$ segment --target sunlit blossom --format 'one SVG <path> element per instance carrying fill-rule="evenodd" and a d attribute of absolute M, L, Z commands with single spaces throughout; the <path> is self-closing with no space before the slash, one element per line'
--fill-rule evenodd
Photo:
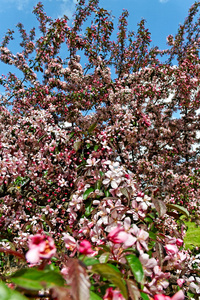
<path fill-rule="evenodd" d="M 113 189 L 116 189 L 120 183 L 121 181 L 120 174 L 118 174 L 113 171 L 110 170 L 106 172 L 105 175 L 107 178 L 103 180 L 103 184 L 106 185 L 110 184 Z"/>
<path fill-rule="evenodd" d="M 56 248 L 54 242 L 54 241 L 51 237 L 39 234 L 35 234 L 37 235 L 30 236 L 29 243 L 29 251 L 26 253 L 26 257 L 27 261 L 33 264 L 34 264 L 38 263 L 40 259 L 50 259 L 56 252 Z"/>

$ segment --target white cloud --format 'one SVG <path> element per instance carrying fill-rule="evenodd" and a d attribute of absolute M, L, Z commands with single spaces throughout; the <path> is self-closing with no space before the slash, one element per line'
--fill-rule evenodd
<path fill-rule="evenodd" d="M 73 14 L 75 11 L 75 5 L 77 4 L 78 0 L 47 0 L 42 2 L 44 5 L 44 10 L 49 4 L 50 8 L 52 5 L 54 8 L 54 13 L 57 15 L 51 17 L 62 17 L 64 14 L 68 16 L 69 19 L 71 19 Z M 5 4 L 1 7 L 1 11 L 2 11 L 7 7 L 11 8 L 12 7 L 20 11 L 32 8 L 40 1 L 38 0 L 0 0 L 1 3 L 1 1 Z"/>
<path fill-rule="evenodd" d="M 166 3 L 170 0 L 159 0 L 160 3 Z"/>
<path fill-rule="evenodd" d="M 19 0 L 15 1 L 12 2 L 15 2 L 17 4 L 17 8 L 18 10 L 22 10 L 28 5 L 29 1 L 30 0 Z"/>
<path fill-rule="evenodd" d="M 3 0 L 3 1 L 5 4 L 6 6 L 6 4 L 17 7 L 17 10 L 22 10 L 26 8 L 29 3 L 30 0 Z"/>
<path fill-rule="evenodd" d="M 71 19 L 73 14 L 75 11 L 75 5 L 77 2 L 77 0 L 58 0 L 59 4 L 60 2 L 60 7 L 58 11 L 59 11 L 58 13 L 58 17 L 63 17 L 63 15 L 65 15 L 70 19 Z"/>
<path fill-rule="evenodd" d="M 1 8 L 1 11 L 4 11 L 6 9 L 16 9 L 20 11 L 24 11 L 30 8 L 30 4 L 32 9 L 33 7 L 33 6 L 37 4 L 40 1 L 34 0 L 1 0 L 2 3 L 0 4 L 4 3 L 3 4 Z"/>

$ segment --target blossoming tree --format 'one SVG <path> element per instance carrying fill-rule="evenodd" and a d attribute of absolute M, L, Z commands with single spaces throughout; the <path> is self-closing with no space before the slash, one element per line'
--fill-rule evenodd
<path fill-rule="evenodd" d="M 34 28 L 28 34 L 21 23 L 17 25 L 21 36 L 21 53 L 12 53 L 8 46 L 15 33 L 9 29 L 3 40 L 0 49 L 0 61 L 18 68 L 17 74 L 11 72 L 0 78 L 0 84 L 5 90 L 0 99 L 0 223 L 2 282 L 0 288 L 8 295 L 22 299 L 29 297 L 52 299 L 145 299 L 184 299 L 184 294 L 190 299 L 197 299 L 199 291 L 199 261 L 195 251 L 185 250 L 183 241 L 186 230 L 184 219 L 192 218 L 197 220 L 200 214 L 199 183 L 199 153 L 198 142 L 200 94 L 199 33 L 198 0 L 191 8 L 184 24 L 180 26 L 177 35 L 168 37 L 168 48 L 162 51 L 155 47 L 151 48 L 151 38 L 143 19 L 139 24 L 137 33 L 127 31 L 128 11 L 123 11 L 119 21 L 117 39 L 112 40 L 114 28 L 111 13 L 100 7 L 98 0 L 80 0 L 77 5 L 73 25 L 69 25 L 67 17 L 55 20 L 46 16 L 41 3 L 33 10 L 39 22 L 40 37 L 36 38 Z M 20 288 L 21 294 L 17 293 L 16 289 Z"/>

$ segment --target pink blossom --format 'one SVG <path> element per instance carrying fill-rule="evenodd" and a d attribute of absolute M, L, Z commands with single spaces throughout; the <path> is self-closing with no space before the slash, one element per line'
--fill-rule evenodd
<path fill-rule="evenodd" d="M 122 175 L 118 172 L 117 174 L 117 172 L 113 170 L 111 172 L 110 170 L 106 172 L 105 175 L 107 178 L 103 180 L 103 184 L 108 185 L 106 184 L 111 184 L 111 186 L 113 189 L 117 189 L 121 181 L 120 175 Z"/>
<path fill-rule="evenodd" d="M 29 250 L 26 254 L 26 257 L 27 261 L 33 264 L 34 264 L 38 263 L 41 258 L 44 259 L 46 258 L 47 259 L 51 258 L 56 252 L 56 248 L 54 242 L 54 241 L 51 237 L 39 234 L 37 234 L 33 236 L 30 236 L 29 245 Z"/>
<path fill-rule="evenodd" d="M 97 253 L 96 252 L 92 250 L 92 246 L 90 242 L 86 240 L 85 240 L 81 241 L 81 242 L 79 246 L 79 252 L 85 255 L 89 255 Z"/>
<path fill-rule="evenodd" d="M 95 160 L 97 159 L 93 157 L 94 158 L 88 158 L 86 162 L 87 162 L 87 165 L 86 166 L 90 167 L 98 165 L 96 164 L 101 160 L 99 159 Z"/>
<path fill-rule="evenodd" d="M 154 300 L 184 300 L 185 296 L 184 298 L 184 294 L 182 290 L 180 290 L 180 291 L 176 293 L 173 297 L 166 296 L 162 294 L 159 294 L 154 296 Z"/>
<path fill-rule="evenodd" d="M 162 294 L 159 294 L 154 296 L 154 300 L 170 300 L 172 299 L 168 296 L 166 296 Z"/>
<path fill-rule="evenodd" d="M 77 244 L 75 239 L 68 234 L 65 234 L 64 237 L 65 247 L 71 251 L 72 251 L 77 248 Z"/>
<path fill-rule="evenodd" d="M 146 253 L 142 253 L 139 257 L 139 259 L 142 264 L 144 272 L 146 276 L 151 276 L 153 272 L 153 268 L 157 265 L 157 262 L 155 258 L 149 258 L 149 255 Z"/>
<path fill-rule="evenodd" d="M 183 240 L 179 238 L 177 239 L 176 240 L 176 245 L 180 247 L 183 245 Z"/>
<path fill-rule="evenodd" d="M 110 232 L 107 237 L 110 241 L 116 244 L 119 244 L 125 242 L 127 238 L 127 234 L 124 230 L 119 224 L 117 227 L 110 231 Z"/>
<path fill-rule="evenodd" d="M 136 247 L 139 252 L 143 252 L 143 248 L 148 251 L 148 248 L 146 240 L 147 240 L 149 236 L 148 232 L 144 231 L 144 230 L 139 228 L 136 224 L 134 224 L 130 231 L 132 233 L 136 236 Z"/>
<path fill-rule="evenodd" d="M 177 283 L 179 287 L 183 287 L 182 286 L 185 281 L 184 279 L 179 278 L 178 280 L 177 278 Z"/>
<path fill-rule="evenodd" d="M 111 287 L 106 290 L 106 294 L 104 295 L 103 300 L 125 300 L 125 299 L 119 291 L 115 290 L 114 291 L 112 287 Z"/>
<path fill-rule="evenodd" d="M 178 249 L 176 245 L 170 244 L 168 244 L 164 247 L 168 255 L 174 255 L 178 253 Z"/>
<path fill-rule="evenodd" d="M 110 232 L 107 237 L 108 239 L 109 240 L 115 244 L 119 244 L 124 243 L 125 246 L 127 247 L 131 246 L 135 243 L 136 239 L 136 238 L 126 232 L 125 231 L 119 224 L 117 227 L 110 231 Z"/>
<path fill-rule="evenodd" d="M 61 272 L 62 276 L 66 279 L 64 280 L 67 280 L 67 278 L 69 271 L 67 267 L 63 267 L 61 270 Z"/>
<path fill-rule="evenodd" d="M 170 299 L 175 300 L 184 300 L 185 296 L 184 298 L 184 294 L 182 290 L 179 291 Z"/>
<path fill-rule="evenodd" d="M 127 239 L 127 234 L 122 227 L 118 226 L 112 230 L 111 231 L 108 235 L 108 237 L 107 237 L 112 243 L 116 244 L 120 244 L 126 241 Z"/>
<path fill-rule="evenodd" d="M 165 279 L 169 279 L 170 277 L 170 273 L 166 273 L 162 272 L 160 267 L 157 264 L 153 269 L 152 281 L 149 284 L 149 288 L 150 286 L 151 291 L 160 292 L 167 288 L 169 284 L 169 282 Z"/>
<path fill-rule="evenodd" d="M 132 208 L 134 209 L 131 209 L 127 212 L 130 213 L 131 213 L 134 220 L 138 220 L 140 217 L 144 218 L 145 216 L 144 210 L 145 212 L 148 208 L 148 207 L 144 201 L 140 202 L 139 202 L 135 200 L 133 200 L 132 203 Z"/>

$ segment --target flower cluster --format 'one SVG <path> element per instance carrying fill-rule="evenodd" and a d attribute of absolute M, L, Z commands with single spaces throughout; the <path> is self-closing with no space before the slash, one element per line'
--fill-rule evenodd
<path fill-rule="evenodd" d="M 156 47 L 150 49 L 151 37 L 143 19 L 138 25 L 137 34 L 127 32 L 128 12 L 124 10 L 119 19 L 118 33 L 114 39 L 114 25 L 111 13 L 100 7 L 98 0 L 79 0 L 73 22 L 68 23 L 67 16 L 54 21 L 45 14 L 42 3 L 38 3 L 34 10 L 39 23 L 40 37 L 33 28 L 28 34 L 21 23 L 17 25 L 22 40 L 20 53 L 14 53 L 7 47 L 14 34 L 11 30 L 7 32 L 0 47 L 0 61 L 21 71 L 21 78 L 11 72 L 0 78 L 0 85 L 4 91 L 0 98 L 0 250 L 4 254 L 0 256 L 2 274 L 10 274 L 8 267 L 21 268 L 16 259 L 22 259 L 28 262 L 27 268 L 6 279 L 21 287 L 25 294 L 34 287 L 22 283 L 24 276 L 38 278 L 38 284 L 34 285 L 35 296 L 48 299 L 130 299 L 181 300 L 185 297 L 197 299 L 199 292 L 199 271 L 198 242 L 189 250 L 184 243 L 187 226 L 194 226 L 199 223 L 200 207 L 199 113 L 200 105 L 199 20 L 195 20 L 200 5 L 197 1 L 191 8 L 188 16 L 176 35 L 167 38 L 169 49 L 162 51 Z M 178 66 L 171 66 L 175 59 Z M 159 56 L 168 57 L 165 62 Z M 81 63 L 83 53 L 85 66 Z M 178 110 L 179 118 L 173 116 Z M 65 46 L 67 55 L 63 57 Z"/>

